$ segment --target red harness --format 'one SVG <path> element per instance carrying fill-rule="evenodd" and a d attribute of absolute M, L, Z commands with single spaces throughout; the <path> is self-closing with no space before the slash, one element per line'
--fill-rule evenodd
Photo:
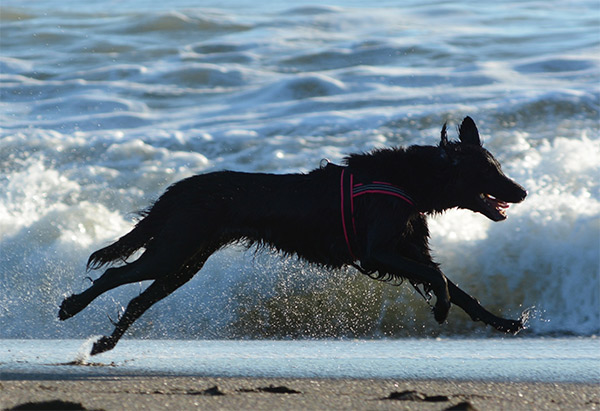
<path fill-rule="evenodd" d="M 367 183 L 354 183 L 354 176 L 347 168 L 343 168 L 341 172 L 340 185 L 340 202 L 342 226 L 345 240 L 350 254 L 354 261 L 358 260 L 355 252 L 358 248 L 357 233 L 354 214 L 354 198 L 362 195 L 371 194 L 377 194 L 390 195 L 399 198 L 414 207 L 414 202 L 408 194 L 398 187 L 386 182 L 374 181 Z"/>

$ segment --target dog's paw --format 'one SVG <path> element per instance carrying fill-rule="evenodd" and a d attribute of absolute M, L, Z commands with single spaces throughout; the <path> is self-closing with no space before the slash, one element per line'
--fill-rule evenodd
<path fill-rule="evenodd" d="M 77 309 L 77 305 L 76 295 L 71 295 L 63 300 L 60 307 L 58 315 L 59 319 L 63 321 L 73 316 L 78 313 L 81 309 Z"/>
<path fill-rule="evenodd" d="M 90 354 L 93 356 L 110 350 L 114 348 L 117 342 L 117 340 L 116 339 L 112 337 L 108 337 L 104 336 L 94 343 Z"/>
<path fill-rule="evenodd" d="M 507 333 L 516 334 L 523 330 L 525 328 L 524 324 L 522 320 L 505 320 L 496 328 L 499 330 Z"/>
<path fill-rule="evenodd" d="M 434 307 L 433 310 L 435 320 L 440 324 L 444 323 L 446 321 L 449 311 L 451 305 L 449 300 L 443 299 L 438 298 Z"/>

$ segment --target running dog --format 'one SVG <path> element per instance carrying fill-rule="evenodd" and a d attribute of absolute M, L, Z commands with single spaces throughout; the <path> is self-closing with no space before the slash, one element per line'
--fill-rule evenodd
<path fill-rule="evenodd" d="M 527 192 L 502 172 L 499 162 L 482 146 L 476 124 L 467 116 L 458 129 L 460 141 L 449 141 L 444 123 L 439 145 L 387 148 L 348 156 L 342 165 L 327 164 L 306 174 L 269 174 L 223 171 L 193 176 L 173 184 L 143 215 L 133 229 L 114 243 L 93 253 L 88 260 L 88 270 L 121 262 L 120 266 L 108 268 L 88 289 L 65 299 L 60 306 L 59 319 L 65 320 L 77 314 L 104 292 L 125 284 L 149 280 L 154 280 L 140 295 L 132 299 L 117 322 L 113 333 L 96 341 L 90 354 L 95 355 L 112 349 L 133 322 L 155 303 L 166 297 L 191 279 L 214 252 L 229 244 L 241 242 L 248 246 L 269 247 L 330 269 L 352 266 L 375 279 L 392 282 L 407 279 L 421 293 L 437 296 L 432 313 L 439 324 L 445 321 L 452 303 L 460 307 L 475 321 L 481 321 L 503 332 L 516 333 L 523 328 L 523 321 L 500 318 L 485 310 L 477 300 L 460 289 L 446 277 L 429 254 L 427 216 L 454 208 L 470 209 L 494 221 L 504 220 L 509 203 L 519 203 L 525 199 Z M 143 249 L 143 253 L 133 262 L 125 261 L 136 252 Z"/>

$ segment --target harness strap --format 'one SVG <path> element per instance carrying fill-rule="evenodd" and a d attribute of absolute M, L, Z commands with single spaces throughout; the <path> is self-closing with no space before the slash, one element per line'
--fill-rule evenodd
<path fill-rule="evenodd" d="M 348 249 L 353 261 L 358 260 L 353 251 L 353 249 L 357 249 L 355 223 L 353 213 L 354 209 L 353 204 L 352 186 L 353 188 L 353 175 L 344 168 L 343 168 L 341 172 L 340 190 L 341 206 L 341 217 L 344 236 Z"/>
<path fill-rule="evenodd" d="M 353 261 L 357 261 L 356 251 L 359 249 L 358 244 L 358 239 L 354 214 L 354 198 L 364 195 L 380 194 L 385 195 L 390 195 L 400 199 L 414 207 L 414 202 L 410 196 L 400 188 L 391 184 L 386 182 L 374 181 L 367 183 L 355 183 L 353 174 L 345 167 L 341 170 L 340 187 L 340 203 L 342 225 L 344 236 L 348 249 Z"/>

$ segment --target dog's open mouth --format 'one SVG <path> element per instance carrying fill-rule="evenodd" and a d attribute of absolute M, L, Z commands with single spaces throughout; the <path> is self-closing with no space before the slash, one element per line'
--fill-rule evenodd
<path fill-rule="evenodd" d="M 481 193 L 479 196 L 479 198 L 484 207 L 485 212 L 484 214 L 494 221 L 498 221 L 503 220 L 507 218 L 506 209 L 510 206 L 507 202 L 500 200 L 489 194 Z"/>

